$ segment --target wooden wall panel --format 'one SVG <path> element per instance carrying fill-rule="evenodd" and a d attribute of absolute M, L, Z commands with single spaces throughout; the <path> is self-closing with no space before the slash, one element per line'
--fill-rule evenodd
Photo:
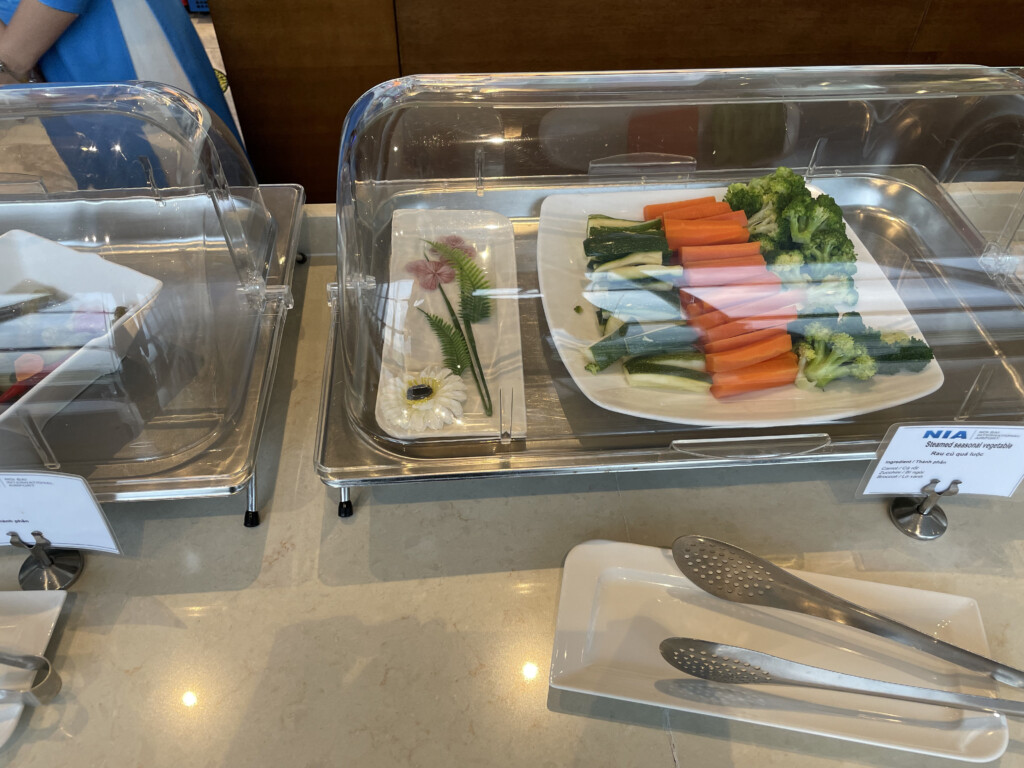
<path fill-rule="evenodd" d="M 392 0 L 362 0 L 358 3 L 317 0 L 212 0 L 211 13 L 249 155 L 261 183 L 302 183 L 310 202 L 334 202 L 342 122 L 351 104 L 367 89 L 399 74 Z"/>
<path fill-rule="evenodd" d="M 403 73 L 492 72 L 550 70 L 581 70 L 903 63 L 924 14 L 927 0 L 891 4 L 890 0 L 864 0 L 854 3 L 802 3 L 789 0 L 736 1 L 732 0 L 644 0 L 640 2 L 597 2 L 589 0 L 396 0 L 396 15 Z"/>
<path fill-rule="evenodd" d="M 994 66 L 1024 66 L 1024 3 L 1020 0 L 933 0 L 911 50 L 910 62 L 922 63 L 984 64 Z"/>

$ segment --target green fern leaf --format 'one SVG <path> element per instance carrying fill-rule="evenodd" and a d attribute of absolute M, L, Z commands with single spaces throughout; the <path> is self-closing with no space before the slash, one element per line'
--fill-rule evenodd
<path fill-rule="evenodd" d="M 464 336 L 456 327 L 440 316 L 428 313 L 421 308 L 417 308 L 426 318 L 441 346 L 443 365 L 459 376 L 471 367 L 471 359 L 468 345 Z"/>
<path fill-rule="evenodd" d="M 492 299 L 488 296 L 491 286 L 481 265 L 461 250 L 439 242 L 427 241 L 428 245 L 454 268 L 459 287 L 460 299 L 459 314 L 466 323 L 482 322 L 491 316 L 493 309 Z"/>

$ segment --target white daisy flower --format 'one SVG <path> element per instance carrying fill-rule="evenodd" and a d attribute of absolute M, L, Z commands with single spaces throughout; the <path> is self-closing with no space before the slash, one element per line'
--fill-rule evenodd
<path fill-rule="evenodd" d="M 388 379 L 381 394 L 381 411 L 385 421 L 391 426 L 414 432 L 440 429 L 445 425 L 452 423 L 463 415 L 463 404 L 467 398 L 467 389 L 462 380 L 449 369 L 438 366 L 430 366 L 419 372 Z"/>

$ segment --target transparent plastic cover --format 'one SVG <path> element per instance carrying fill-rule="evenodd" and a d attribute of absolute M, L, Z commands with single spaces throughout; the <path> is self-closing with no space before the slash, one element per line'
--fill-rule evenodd
<path fill-rule="evenodd" d="M 0 90 L 0 469 L 49 468 L 81 474 L 110 494 L 161 474 L 170 476 L 240 425 L 250 380 L 263 374 L 252 365 L 265 316 L 279 310 L 280 287 L 271 279 L 274 224 L 244 153 L 226 128 L 200 103 L 173 88 L 148 84 L 6 87 Z"/>
<path fill-rule="evenodd" d="M 962 66 L 412 77 L 383 84 L 356 103 L 346 123 L 339 172 L 339 306 L 320 457 L 324 479 L 341 483 L 413 476 L 674 463 L 866 458 L 895 421 L 1018 420 L 1024 413 L 1020 376 L 1024 182 L 1024 81 L 1008 70 Z"/>

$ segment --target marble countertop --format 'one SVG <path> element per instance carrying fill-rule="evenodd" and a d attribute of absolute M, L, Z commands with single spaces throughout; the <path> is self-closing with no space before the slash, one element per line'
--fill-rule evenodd
<path fill-rule="evenodd" d="M 969 596 L 977 600 L 993 656 L 1024 667 L 1024 522 L 1019 502 L 962 496 L 945 505 L 951 527 L 944 537 L 924 544 L 901 535 L 889 522 L 884 501 L 854 499 L 864 463 L 420 483 L 355 489 L 355 516 L 337 518 L 337 492 L 322 485 L 313 468 L 313 454 L 328 317 L 325 286 L 335 274 L 332 252 L 316 253 L 319 234 L 333 228 L 333 206 L 310 206 L 306 245 L 313 257 L 295 271 L 296 308 L 290 315 L 260 457 L 262 525 L 243 528 L 244 494 L 224 499 L 111 505 L 106 508 L 124 556 L 88 555 L 84 576 L 72 587 L 49 650 L 66 685 L 54 704 L 26 713 L 0 755 L 0 765 L 40 768 L 56 765 L 118 766 L 530 766 L 767 766 L 933 766 L 945 760 L 549 688 L 548 679 L 563 561 L 573 546 L 593 538 L 666 547 L 679 535 L 696 532 L 726 540 L 788 567 Z M 15 589 L 23 553 L 7 548 L 0 555 L 0 589 Z M 1009 748 L 997 765 L 1024 766 L 1024 729 L 1011 721 Z"/>

